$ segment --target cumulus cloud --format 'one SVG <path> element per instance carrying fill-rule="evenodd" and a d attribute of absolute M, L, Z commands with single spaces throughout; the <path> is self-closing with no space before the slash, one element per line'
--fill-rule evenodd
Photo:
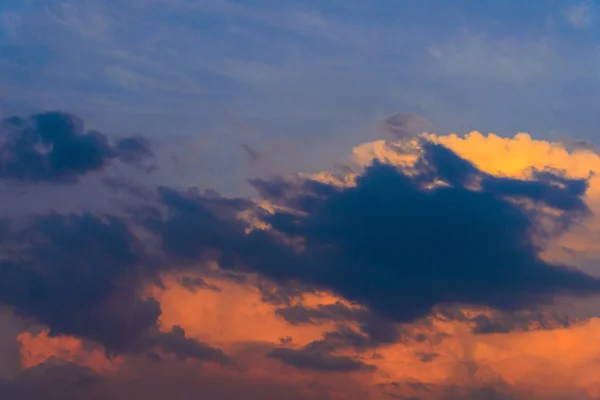
<path fill-rule="evenodd" d="M 0 382 L 0 395 L 17 399 L 41 398 L 60 389 L 74 398 L 157 398 L 203 394 L 206 399 L 231 398 L 365 399 L 540 398 L 592 398 L 600 392 L 594 361 L 600 352 L 593 344 L 599 331 L 596 319 L 581 320 L 558 313 L 553 304 L 566 296 L 575 301 L 595 295 L 600 289 L 599 279 L 572 266 L 565 254 L 574 254 L 585 238 L 580 232 L 597 232 L 598 180 L 588 172 L 600 169 L 599 155 L 583 148 L 569 152 L 560 144 L 535 141 L 525 134 L 506 139 L 491 135 L 444 136 L 396 134 L 401 140 L 374 142 L 354 149 L 355 168 L 339 174 L 294 175 L 252 180 L 257 198 L 230 198 L 196 188 L 149 187 L 125 180 L 106 179 L 107 186 L 137 200 L 117 215 L 55 213 L 5 217 L 0 224 L 0 302 L 31 325 L 19 328 L 22 374 Z M 142 167 L 152 153 L 143 138 L 126 138 L 113 145 L 78 126 L 76 119 L 52 112 L 38 118 L 4 121 L 13 130 L 8 153 L 18 156 L 5 179 L 68 181 L 100 169 L 115 159 Z M 56 163 L 68 150 L 75 148 L 84 160 L 60 169 Z M 583 253 L 596 254 L 592 243 Z M 79 145 L 95 150 L 79 152 Z"/>
<path fill-rule="evenodd" d="M 266 221 L 277 231 L 302 238 L 303 250 L 300 254 L 278 248 L 267 253 L 271 256 L 263 259 L 254 248 L 239 252 L 242 261 L 247 256 L 247 265 L 277 280 L 296 279 L 332 290 L 344 297 L 361 303 L 393 319 L 406 322 L 427 314 L 434 305 L 442 303 L 462 303 L 486 305 L 503 309 L 515 309 L 549 299 L 547 295 L 595 293 L 598 281 L 569 268 L 544 262 L 538 255 L 539 249 L 533 237 L 538 216 L 535 210 L 521 208 L 510 199 L 524 199 L 555 210 L 570 218 L 587 210 L 580 198 L 587 186 L 581 181 L 570 181 L 563 186 L 552 182 L 563 178 L 546 176 L 534 182 L 489 176 L 444 147 L 426 143 L 415 174 L 411 176 L 392 166 L 375 163 L 358 176 L 354 187 L 341 188 L 308 180 L 299 183 L 259 181 L 257 187 L 272 201 L 291 208 L 294 212 L 278 211 L 266 217 Z M 480 189 L 472 190 L 466 187 L 472 181 L 479 181 Z M 443 180 L 447 185 L 426 188 L 437 180 Z"/>

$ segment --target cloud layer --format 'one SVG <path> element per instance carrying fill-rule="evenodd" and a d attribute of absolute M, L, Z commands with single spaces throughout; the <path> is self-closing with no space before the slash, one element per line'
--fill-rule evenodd
<path fill-rule="evenodd" d="M 340 174 L 300 174 L 251 180 L 257 194 L 254 198 L 227 198 L 211 190 L 147 185 L 112 176 L 105 167 L 116 160 L 146 168 L 153 154 L 144 138 L 125 138 L 112 145 L 105 135 L 85 131 L 82 122 L 69 114 L 51 112 L 24 119 L 15 117 L 4 120 L 3 179 L 24 184 L 72 182 L 93 172 L 127 190 L 118 193 L 129 201 L 115 214 L 45 212 L 23 216 L 5 216 L 0 225 L 0 300 L 26 327 L 19 329 L 21 373 L 0 380 L 0 393 L 11 399 L 35 399 L 61 390 L 74 398 L 191 398 L 202 392 L 207 399 L 233 398 L 364 399 L 403 398 L 423 399 L 486 398 L 592 398 L 600 393 L 596 375 L 598 320 L 564 315 L 559 307 L 598 295 L 600 283 L 593 271 L 577 268 L 579 249 L 587 242 L 582 232 L 597 232 L 598 182 L 590 173 L 600 168 L 600 158 L 589 149 L 567 151 L 563 145 L 537 141 L 521 134 L 509 139 L 473 133 L 467 136 L 401 135 L 399 140 L 367 143 L 354 149 L 354 165 Z M 592 258 L 596 252 L 592 243 L 580 254 Z"/>

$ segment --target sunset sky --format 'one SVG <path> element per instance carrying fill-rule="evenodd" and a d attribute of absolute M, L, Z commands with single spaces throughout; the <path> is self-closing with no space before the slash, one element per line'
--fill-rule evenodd
<path fill-rule="evenodd" d="M 600 94 L 600 2 L 579 1 L 287 0 L 4 0 L 0 2 L 0 262 L 0 400 L 162 400 L 281 399 L 304 400 L 600 400 L 600 154 L 596 149 Z"/>

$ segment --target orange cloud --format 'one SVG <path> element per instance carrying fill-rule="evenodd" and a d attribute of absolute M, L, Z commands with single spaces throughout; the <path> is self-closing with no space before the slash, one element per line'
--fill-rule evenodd
<path fill-rule="evenodd" d="M 481 170 L 494 175 L 526 179 L 531 177 L 532 169 L 542 170 L 549 169 L 561 171 L 570 178 L 588 178 L 589 186 L 585 196 L 585 201 L 594 215 L 600 215 L 600 156 L 591 150 L 585 148 L 568 150 L 564 144 L 534 139 L 526 133 L 519 133 L 512 137 L 504 138 L 491 133 L 487 135 L 474 131 L 463 136 L 454 134 L 443 136 L 434 134 L 424 133 L 421 137 L 446 146 L 454 151 L 460 156 L 470 161 Z M 590 260 L 600 258 L 600 217 L 587 218 L 582 224 L 573 227 L 555 240 L 543 255 L 546 259 L 561 262 L 577 260 Z M 413 165 L 419 153 L 419 145 L 418 138 L 404 141 L 392 142 L 382 140 L 363 144 L 354 148 L 352 160 L 360 166 L 369 165 L 374 159 L 396 165 Z M 393 147 L 402 148 L 402 152 L 395 151 Z"/>
<path fill-rule="evenodd" d="M 379 368 L 379 377 L 374 378 L 381 383 L 388 381 L 403 382 L 418 382 L 432 387 L 454 385 L 474 388 L 489 385 L 507 385 L 518 392 L 545 398 L 562 393 L 581 393 L 582 398 L 596 398 L 600 393 L 600 366 L 597 361 L 600 356 L 600 347 L 597 343 L 600 336 L 600 320 L 594 319 L 569 328 L 500 334 L 476 335 L 469 332 L 456 333 L 446 337 L 437 344 L 429 342 L 408 345 L 396 344 L 379 349 L 382 359 L 374 362 Z M 423 363 L 421 356 L 424 353 L 437 355 Z"/>
<path fill-rule="evenodd" d="M 91 343 L 87 343 L 77 338 L 66 336 L 62 336 L 52 337 L 48 335 L 48 330 L 45 330 L 35 335 L 27 331 L 21 333 L 16 337 L 21 349 L 21 362 L 22 368 L 30 368 L 38 365 L 53 358 L 57 358 L 84 366 L 99 372 L 107 372 L 116 371 L 123 362 L 123 357 L 117 357 L 113 359 L 107 358 L 104 351 L 101 347 Z"/>
<path fill-rule="evenodd" d="M 161 304 L 162 312 L 160 322 L 163 330 L 168 330 L 175 325 L 180 325 L 189 336 L 220 347 L 240 342 L 256 342 L 279 343 L 282 338 L 291 337 L 295 345 L 304 345 L 321 337 L 324 332 L 333 328 L 333 324 L 297 326 L 292 325 L 276 314 L 276 306 L 263 301 L 261 293 L 255 285 L 236 283 L 228 280 L 206 279 L 210 284 L 218 287 L 220 291 L 201 289 L 192 291 L 178 284 L 176 277 L 165 277 L 165 289 L 152 288 L 150 292 Z M 315 306 L 319 304 L 331 304 L 344 299 L 325 293 L 304 295 L 301 303 L 310 306 Z"/>
<path fill-rule="evenodd" d="M 116 392 L 127 389 L 137 394 L 131 398 L 159 399 L 159 381 L 171 388 L 171 397 L 178 398 L 181 388 L 211 391 L 226 399 L 252 392 L 259 398 L 335 398 L 378 399 L 415 396 L 424 399 L 445 398 L 448 388 L 460 387 L 466 390 L 490 387 L 509 392 L 516 398 L 548 398 L 572 395 L 582 399 L 600 397 L 600 320 L 593 319 L 567 328 L 483 335 L 474 335 L 468 323 L 433 317 L 403 328 L 412 339 L 364 350 L 336 349 L 333 354 L 355 358 L 377 367 L 375 371 L 362 371 L 351 374 L 327 373 L 298 369 L 266 356 L 273 347 L 283 346 L 298 349 L 322 338 L 325 333 L 335 330 L 342 323 L 291 324 L 276 313 L 277 306 L 264 301 L 253 277 L 245 284 L 225 279 L 204 277 L 208 287 L 191 290 L 179 284 L 180 276 L 166 276 L 164 288 L 150 287 L 147 292 L 159 301 L 162 309 L 160 330 L 168 331 L 177 324 L 186 330 L 186 335 L 223 349 L 239 364 L 243 372 L 170 360 L 157 364 L 139 357 L 129 357 L 107 360 L 102 349 L 69 337 L 49 337 L 46 331 L 36 335 L 24 331 L 18 337 L 23 368 L 30 368 L 54 357 L 80 364 L 104 374 L 119 371 L 120 378 L 110 384 Z M 562 144 L 535 140 L 525 133 L 509 138 L 473 132 L 465 136 L 423 134 L 426 138 L 449 147 L 484 171 L 492 174 L 528 178 L 532 168 L 561 170 L 570 177 L 584 179 L 600 171 L 600 156 L 588 150 L 568 151 Z M 600 246 L 595 238 L 600 232 L 600 219 L 592 216 L 581 225 L 574 227 L 554 242 L 544 255 L 549 259 L 563 261 L 600 258 Z M 401 154 L 390 149 L 390 142 L 378 141 L 354 148 L 353 159 L 361 167 L 375 159 L 395 164 L 411 164 L 419 150 L 417 139 L 394 143 L 410 151 Z M 343 299 L 328 293 L 317 293 L 292 301 L 310 308 L 340 302 L 353 307 Z M 592 176 L 589 181 L 590 185 L 585 200 L 593 212 L 600 211 L 600 176 Z M 322 172 L 314 178 L 345 185 L 352 184 L 352 174 L 341 177 Z M 354 322 L 345 322 L 343 327 L 355 330 Z"/>
<path fill-rule="evenodd" d="M 117 386 L 130 386 L 132 381 L 161 380 L 169 382 L 188 381 L 193 370 L 213 378 L 212 388 L 217 381 L 224 385 L 257 385 L 284 391 L 292 387 L 301 388 L 297 398 L 311 398 L 309 387 L 326 387 L 325 391 L 334 398 L 350 398 L 346 389 L 349 385 L 355 385 L 354 391 L 363 390 L 361 398 L 385 399 L 381 389 L 396 395 L 414 395 L 426 399 L 426 393 L 414 388 L 414 382 L 418 382 L 430 393 L 442 396 L 446 387 L 476 388 L 506 384 L 513 390 L 530 395 L 542 396 L 576 390 L 585 398 L 600 395 L 600 324 L 600 320 L 593 319 L 569 328 L 484 335 L 473 334 L 467 323 L 433 317 L 405 329 L 413 337 L 421 333 L 421 340 L 410 340 L 361 351 L 346 349 L 334 353 L 360 359 L 377 367 L 377 371 L 346 374 L 301 370 L 265 356 L 274 346 L 283 346 L 279 339 L 291 335 L 293 342 L 284 345 L 297 348 L 321 338 L 324 332 L 332 329 L 333 325 L 291 325 L 275 314 L 275 306 L 262 302 L 256 289 L 247 285 L 223 281 L 212 281 L 221 291 L 202 289 L 193 292 L 178 285 L 175 278 L 170 278 L 164 289 L 153 289 L 163 308 L 162 329 L 167 330 L 174 324 L 182 325 L 189 336 L 220 346 L 241 366 L 242 372 L 211 365 L 200 366 L 193 362 L 177 362 L 167 359 L 157 363 L 138 356 L 108 360 L 101 349 L 68 337 L 49 337 L 46 330 L 36 335 L 26 332 L 19 335 L 23 368 L 30 368 L 54 357 L 85 366 L 107 376 L 120 376 Z M 308 297 L 306 305 L 330 304 L 338 300 L 334 295 Z"/>

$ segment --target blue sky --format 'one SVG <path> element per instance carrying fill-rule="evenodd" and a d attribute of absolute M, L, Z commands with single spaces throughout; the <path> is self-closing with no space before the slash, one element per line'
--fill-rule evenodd
<path fill-rule="evenodd" d="M 186 142 L 188 149 L 202 149 L 205 163 L 194 167 L 213 170 L 214 175 L 234 174 L 244 155 L 239 146 L 244 143 L 264 152 L 285 154 L 286 166 L 305 169 L 325 166 L 347 153 L 351 146 L 374 138 L 373 123 L 379 118 L 397 112 L 418 113 L 433 122 L 438 133 L 477 130 L 507 135 L 523 130 L 541 138 L 575 137 L 595 141 L 598 135 L 596 118 L 600 96 L 600 3 L 549 0 L 513 1 L 363 1 L 103 0 L 4 0 L 0 5 L 0 104 L 3 116 L 49 109 L 63 109 L 84 118 L 88 125 L 114 135 L 143 133 L 165 148 Z"/>

